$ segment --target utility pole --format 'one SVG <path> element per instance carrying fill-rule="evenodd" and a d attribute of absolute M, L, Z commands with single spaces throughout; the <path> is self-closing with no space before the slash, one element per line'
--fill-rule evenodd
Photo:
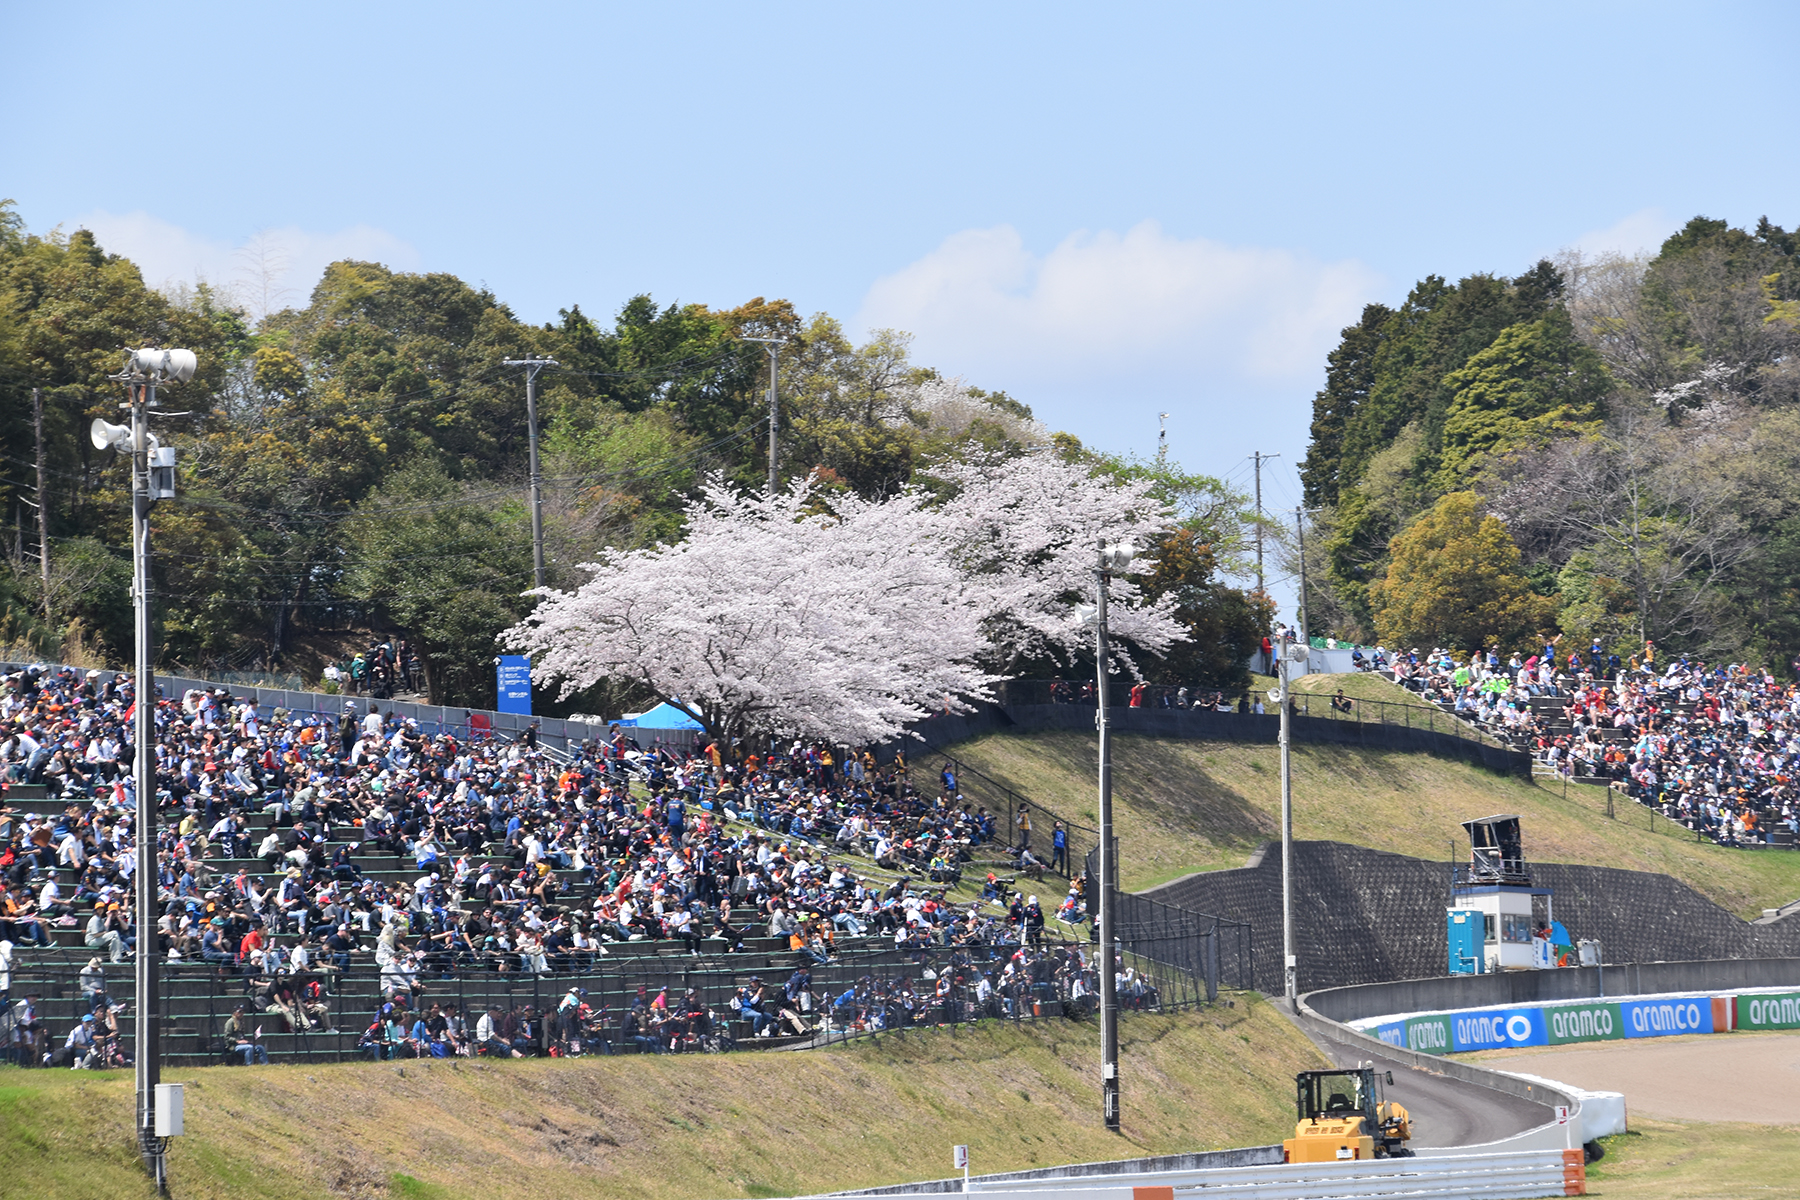
<path fill-rule="evenodd" d="M 1298 624 L 1304 644 L 1310 649 L 1310 609 L 1308 600 L 1303 519 L 1304 509 L 1297 505 L 1295 509 L 1295 519 L 1297 546 L 1299 558 L 1300 592 L 1300 607 Z"/>
<path fill-rule="evenodd" d="M 47 621 L 51 616 L 51 607 L 46 475 L 47 471 L 44 442 L 42 389 L 34 387 L 32 391 L 36 445 L 37 503 L 38 511 L 40 568 L 43 612 Z"/>
<path fill-rule="evenodd" d="M 767 487 L 768 494 L 773 498 L 778 485 L 778 368 L 779 348 L 787 343 L 783 339 L 746 337 L 741 340 L 763 344 L 769 357 L 770 371 L 768 398 L 768 464 Z"/>
<path fill-rule="evenodd" d="M 1158 466 L 1160 467 L 1166 464 L 1167 455 L 1166 426 L 1166 420 L 1171 414 L 1165 412 L 1159 414 L 1159 433 L 1157 457 Z"/>
<path fill-rule="evenodd" d="M 1263 517 L 1261 479 L 1261 470 L 1264 463 L 1278 457 L 1278 454 L 1264 455 L 1259 451 L 1253 455 L 1255 465 L 1256 565 L 1257 589 L 1259 593 L 1264 593 L 1264 539 L 1262 523 Z"/>
<path fill-rule="evenodd" d="M 535 380 L 539 371 L 545 366 L 561 366 L 556 360 L 534 356 L 519 360 L 505 359 L 501 365 L 526 367 L 526 385 L 529 457 L 529 480 L 532 509 L 532 530 L 534 561 L 534 588 L 546 587 L 541 492 L 541 475 L 539 463 L 538 428 L 535 394 Z"/>

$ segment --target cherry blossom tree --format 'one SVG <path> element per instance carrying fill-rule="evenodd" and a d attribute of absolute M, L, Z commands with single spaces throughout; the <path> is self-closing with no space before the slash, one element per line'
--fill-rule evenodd
<path fill-rule="evenodd" d="M 936 472 L 949 498 L 912 488 L 881 502 L 823 492 L 809 480 L 775 496 L 745 494 L 714 481 L 686 505 L 687 539 L 643 550 L 611 552 L 587 566 L 591 579 L 570 593 L 548 590 L 532 615 L 502 636 L 509 649 L 532 656 L 537 681 L 559 684 L 565 696 L 608 678 L 635 680 L 690 714 L 716 736 L 768 733 L 874 741 L 893 737 L 930 713 L 988 698 L 1001 677 L 991 669 L 1033 654 L 1072 652 L 1091 637 L 1075 609 L 1093 596 L 1095 548 L 1102 538 L 1148 545 L 1169 514 L 1141 485 L 1094 478 L 1085 468 L 1044 452 L 946 468 Z M 1185 635 L 1167 600 L 1146 604 L 1130 579 L 1114 582 L 1113 629 L 1139 647 L 1158 652 Z"/>
<path fill-rule="evenodd" d="M 1100 542 L 1133 542 L 1143 551 L 1172 523 L 1169 507 L 1152 495 L 1153 481 L 1108 478 L 1047 448 L 1012 458 L 996 457 L 952 464 L 933 470 L 933 475 L 956 490 L 944 506 L 955 540 L 950 552 L 959 569 L 982 596 L 985 628 L 999 661 L 1008 667 L 1029 656 L 1069 656 L 1091 644 L 1092 630 L 1077 616 L 1080 605 L 1093 603 L 1097 553 Z M 1131 577 L 1113 577 L 1109 621 L 1118 663 L 1136 672 L 1124 640 L 1158 654 L 1187 636 L 1169 596 L 1147 604 Z"/>
<path fill-rule="evenodd" d="M 946 517 L 914 492 L 880 503 L 836 495 L 825 513 L 814 485 L 804 481 L 773 497 L 741 494 L 714 481 L 687 505 L 688 536 L 683 543 L 609 554 L 590 565 L 590 580 L 572 592 L 551 592 L 526 621 L 502 636 L 508 646 L 532 656 L 537 680 L 559 682 L 565 696 L 608 677 L 635 679 L 695 717 L 715 736 L 767 732 L 874 742 L 945 706 L 963 708 L 963 698 L 986 698 L 995 679 L 976 662 L 986 649 L 978 591 L 963 584 L 944 552 Z"/>

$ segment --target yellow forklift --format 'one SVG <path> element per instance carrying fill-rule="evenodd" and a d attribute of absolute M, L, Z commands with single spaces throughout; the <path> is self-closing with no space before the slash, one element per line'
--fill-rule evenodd
<path fill-rule="evenodd" d="M 1382 1100 L 1381 1084 L 1393 1084 L 1392 1071 L 1377 1074 L 1372 1065 L 1365 1064 L 1356 1068 L 1301 1072 L 1296 1076 L 1298 1120 L 1294 1137 L 1283 1143 L 1285 1163 L 1333 1162 L 1386 1157 L 1411 1157 L 1414 1152 L 1404 1146 L 1411 1136 L 1409 1113 L 1400 1103 Z"/>

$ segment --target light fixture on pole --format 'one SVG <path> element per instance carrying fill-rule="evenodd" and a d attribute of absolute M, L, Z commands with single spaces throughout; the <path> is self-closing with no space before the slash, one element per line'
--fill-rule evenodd
<path fill-rule="evenodd" d="M 1291 1011 L 1297 998 L 1297 955 L 1294 936 L 1292 892 L 1292 788 L 1290 727 L 1292 703 L 1289 664 L 1305 662 L 1310 655 L 1306 641 L 1295 643 L 1285 631 L 1279 639 L 1278 652 L 1280 721 L 1279 738 L 1282 852 L 1281 856 L 1284 994 Z"/>
<path fill-rule="evenodd" d="M 1107 1130 L 1120 1131 L 1120 1083 L 1118 1071 L 1118 1006 L 1115 955 L 1116 951 L 1115 900 L 1117 863 L 1114 848 L 1111 793 L 1110 728 L 1108 713 L 1108 612 L 1110 575 L 1129 569 L 1138 551 L 1131 543 L 1100 543 L 1096 570 L 1097 602 L 1092 618 L 1096 631 L 1099 823 L 1098 934 L 1098 966 L 1102 1036 L 1102 1081 L 1103 1121 Z"/>
<path fill-rule="evenodd" d="M 158 387 L 191 380 L 197 367 L 196 355 L 185 349 L 145 349 L 131 351 L 122 372 L 109 378 L 126 385 L 129 427 L 94 420 L 89 435 L 96 448 L 128 452 L 132 458 L 134 653 L 133 689 L 134 711 L 133 768 L 136 849 L 134 922 L 137 934 L 135 1044 L 136 1103 L 135 1122 L 141 1152 L 161 1191 L 166 1189 L 166 1136 L 157 1121 L 157 1088 L 160 1081 L 159 966 L 157 939 L 158 881 L 155 738 L 156 699 L 152 660 L 151 564 L 149 514 L 154 502 L 175 496 L 175 449 L 162 446 L 147 427 Z"/>
<path fill-rule="evenodd" d="M 778 483 L 778 453 L 777 442 L 778 420 L 778 381 L 779 349 L 788 343 L 783 339 L 754 337 L 745 337 L 740 340 L 761 344 L 765 347 L 770 363 L 770 377 L 768 397 L 768 463 L 767 490 L 771 497 L 775 494 Z"/>
<path fill-rule="evenodd" d="M 524 366 L 526 370 L 526 393 L 528 426 L 529 482 L 532 510 L 531 516 L 534 560 L 534 588 L 544 588 L 546 583 L 541 495 L 541 475 L 539 463 L 537 415 L 535 393 L 535 379 L 544 366 L 561 366 L 556 360 L 532 356 L 519 360 L 507 359 L 501 361 L 504 366 Z"/>

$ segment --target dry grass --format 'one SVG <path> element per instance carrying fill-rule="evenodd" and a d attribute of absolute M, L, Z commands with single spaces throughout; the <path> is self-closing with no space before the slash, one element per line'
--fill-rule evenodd
<path fill-rule="evenodd" d="M 1528 859 L 1567 862 L 1667 873 L 1743 917 L 1800 897 L 1800 852 L 1730 850 L 1702 843 L 1660 818 L 1632 802 L 1618 800 L 1616 820 L 1605 817 L 1606 790 L 1573 786 L 1568 793 L 1422 754 L 1303 744 L 1293 749 L 1296 838 L 1339 841 L 1431 859 L 1446 859 L 1456 838 L 1468 853 L 1461 821 L 1497 813 L 1522 814 Z M 1279 835 L 1279 754 L 1274 746 L 1197 742 L 1126 735 L 1116 737 L 1114 755 L 1115 819 L 1123 848 L 1123 884 L 1139 891 L 1194 871 L 1240 866 L 1256 846 Z M 954 747 L 956 757 L 999 782 L 1080 822 L 1095 823 L 1096 738 L 1088 732 L 1056 732 L 992 734 Z M 979 781 L 968 779 L 967 793 L 980 800 Z"/>
<path fill-rule="evenodd" d="M 325 1196 L 492 1197 L 499 1198 L 776 1196 L 948 1176 L 951 1144 L 968 1143 L 978 1172 L 1272 1142 L 1291 1128 L 1291 1074 L 1322 1063 L 1309 1041 L 1259 998 L 1239 996 L 1234 1007 L 1173 1016 L 1130 1016 L 1123 1022 L 1124 1136 L 1108 1135 L 1099 1122 L 1097 1026 L 1058 1021 L 892 1037 L 835 1051 L 555 1061 L 397 1063 L 192 1070 L 171 1077 L 187 1083 L 187 1133 L 171 1149 L 172 1194 L 185 1200 L 271 1200 Z M 0 1196 L 50 1200 L 150 1196 L 129 1144 L 130 1076 L 46 1071 L 0 1073 Z"/>

